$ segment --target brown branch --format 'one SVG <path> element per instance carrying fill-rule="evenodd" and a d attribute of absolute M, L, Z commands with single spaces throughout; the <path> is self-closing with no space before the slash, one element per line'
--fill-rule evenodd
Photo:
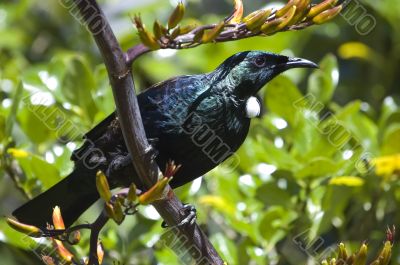
<path fill-rule="evenodd" d="M 99 263 L 98 260 L 98 255 L 97 251 L 99 239 L 99 234 L 102 229 L 106 224 L 108 222 L 109 218 L 105 210 L 103 210 L 96 220 L 95 221 L 95 222 L 90 225 L 91 229 L 90 238 L 90 245 L 89 260 L 88 264 L 90 265 L 95 264 L 97 265 Z"/>
<path fill-rule="evenodd" d="M 140 56 L 151 51 L 150 49 L 143 44 L 139 44 L 129 49 L 128 50 L 125 55 L 126 64 L 129 65 L 131 65 L 134 61 L 136 59 Z"/>
<path fill-rule="evenodd" d="M 152 153 L 152 149 L 147 140 L 140 115 L 138 103 L 135 93 L 135 88 L 130 68 L 125 56 L 109 24 L 102 11 L 95 0 L 74 0 L 83 18 L 94 38 L 101 53 L 108 72 L 110 82 L 113 92 L 118 115 L 125 141 L 132 158 L 135 169 L 141 181 L 148 189 L 156 183 L 159 171 L 157 164 L 151 159 Z M 178 233 L 186 238 L 192 247 L 198 250 L 201 254 L 193 252 L 192 258 L 196 261 L 205 260 L 209 263 L 214 264 L 223 264 L 223 262 L 206 236 L 196 224 L 189 228 L 184 226 L 176 227 L 185 216 L 182 210 L 183 206 L 173 193 L 171 188 L 168 185 L 169 193 L 169 199 L 160 201 L 154 204 L 154 206 L 162 217 L 170 227 L 175 227 Z M 137 48 L 135 57 L 148 51 L 147 50 Z M 93 22 L 97 17 L 101 20 Z"/>

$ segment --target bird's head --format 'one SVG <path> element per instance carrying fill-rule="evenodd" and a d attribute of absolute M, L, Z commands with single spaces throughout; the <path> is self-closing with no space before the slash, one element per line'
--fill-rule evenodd
<path fill-rule="evenodd" d="M 238 53 L 228 58 L 218 67 L 216 72 L 219 80 L 223 83 L 225 89 L 228 89 L 236 98 L 245 100 L 254 95 L 268 82 L 281 73 L 292 68 L 317 68 L 318 66 L 314 63 L 305 59 L 295 58 L 259 51 L 249 51 Z"/>

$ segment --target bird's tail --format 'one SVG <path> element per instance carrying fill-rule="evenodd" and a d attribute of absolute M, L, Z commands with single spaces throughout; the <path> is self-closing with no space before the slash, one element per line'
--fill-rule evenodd
<path fill-rule="evenodd" d="M 52 224 L 52 214 L 54 206 L 60 206 L 61 211 L 65 226 L 68 227 L 87 209 L 99 198 L 95 182 L 95 173 L 89 170 L 84 173 L 75 171 L 45 192 L 36 197 L 15 210 L 12 214 L 14 216 L 21 222 L 27 224 L 36 226 L 40 228 L 46 228 L 47 223 Z"/>

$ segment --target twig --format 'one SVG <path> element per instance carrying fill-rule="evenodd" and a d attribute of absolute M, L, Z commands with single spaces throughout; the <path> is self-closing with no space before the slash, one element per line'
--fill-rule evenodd
<path fill-rule="evenodd" d="M 178 24 L 182 18 L 185 11 L 182 3 L 178 4 L 176 11 L 181 13 L 173 28 L 162 26 L 156 21 L 153 27 L 153 33 L 146 29 L 139 15 L 135 16 L 133 22 L 138 30 L 139 36 L 143 44 L 139 44 L 129 49 L 126 54 L 127 65 L 131 65 L 139 56 L 152 50 L 163 49 L 187 49 L 196 47 L 203 44 L 212 42 L 214 43 L 234 41 L 259 36 L 270 36 L 277 33 L 304 29 L 317 24 L 325 23 L 335 17 L 351 0 L 343 0 L 339 2 L 332 0 L 326 0 L 322 1 L 318 4 L 312 4 L 311 1 L 291 0 L 282 8 L 278 10 L 274 9 L 263 9 L 255 11 L 247 16 L 243 18 L 243 5 L 242 0 L 235 0 L 235 9 L 232 14 L 219 23 L 195 26 L 188 32 L 180 30 L 182 25 Z M 175 12 L 171 15 L 170 20 L 177 20 L 174 16 Z M 193 27 L 189 25 L 186 27 Z"/>
<path fill-rule="evenodd" d="M 99 264 L 98 259 L 98 255 L 97 251 L 99 239 L 99 234 L 102 229 L 108 221 L 110 219 L 104 209 L 102 212 L 95 221 L 95 222 L 91 224 L 90 243 L 89 261 L 88 264 L 90 265 L 95 264 L 93 265 L 97 265 Z"/>
<path fill-rule="evenodd" d="M 140 56 L 151 51 L 149 48 L 142 44 L 139 44 L 129 49 L 128 50 L 125 55 L 126 64 L 128 65 L 132 64 L 134 60 L 138 58 Z"/>

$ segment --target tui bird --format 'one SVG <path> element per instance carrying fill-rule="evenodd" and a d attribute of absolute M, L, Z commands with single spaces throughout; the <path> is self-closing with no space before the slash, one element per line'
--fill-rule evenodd
<path fill-rule="evenodd" d="M 179 76 L 154 85 L 137 96 L 147 138 L 157 152 L 155 160 L 163 172 L 167 161 L 172 160 L 181 166 L 170 184 L 174 188 L 189 182 L 209 171 L 232 155 L 243 143 L 248 133 L 251 119 L 259 114 L 260 104 L 254 97 L 263 86 L 277 75 L 291 68 L 317 68 L 316 64 L 307 60 L 288 57 L 260 51 L 249 51 L 238 53 L 225 60 L 220 66 L 210 73 L 195 75 Z M 73 172 L 50 189 L 15 210 L 12 214 L 21 222 L 39 227 L 44 227 L 51 222 L 52 209 L 56 205 L 60 206 L 66 227 L 70 226 L 77 218 L 99 198 L 95 183 L 96 171 L 101 170 L 106 173 L 111 188 L 126 187 L 134 180 L 138 183 L 135 171 L 124 141 L 116 114 L 112 113 L 85 135 L 83 145 L 73 152 L 71 159 L 76 163 Z"/>

